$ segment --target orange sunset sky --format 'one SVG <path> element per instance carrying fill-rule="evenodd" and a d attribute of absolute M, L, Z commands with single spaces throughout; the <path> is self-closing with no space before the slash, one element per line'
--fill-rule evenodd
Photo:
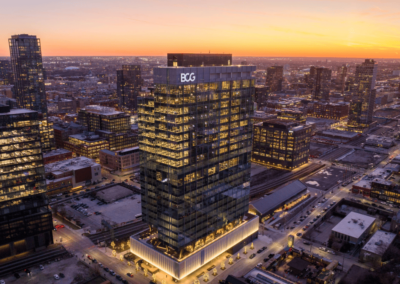
<path fill-rule="evenodd" d="M 9 56 L 8 39 L 12 34 L 26 33 L 36 35 L 41 39 L 43 56 L 89 56 L 102 55 L 106 56 L 164 55 L 168 52 L 220 52 L 231 53 L 235 56 L 281 56 L 391 58 L 400 58 L 400 0 L 241 0 L 189 0 L 185 1 L 175 0 L 69 0 L 65 1 L 31 0 L 10 1 L 0 0 L 0 56 Z"/>

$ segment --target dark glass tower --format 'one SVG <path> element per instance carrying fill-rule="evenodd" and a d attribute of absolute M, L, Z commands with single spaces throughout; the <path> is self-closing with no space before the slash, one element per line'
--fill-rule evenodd
<path fill-rule="evenodd" d="M 266 80 L 266 84 L 269 88 L 270 92 L 273 92 L 282 91 L 283 75 L 283 66 L 272 66 L 267 68 Z"/>
<path fill-rule="evenodd" d="M 375 86 L 376 79 L 378 66 L 374 60 L 370 59 L 366 59 L 362 64 L 356 66 L 354 93 L 356 97 L 350 104 L 350 109 L 348 125 L 349 128 L 356 129 L 368 128 L 372 122 L 372 119 L 375 102 L 376 93 Z"/>
<path fill-rule="evenodd" d="M 131 113 L 136 112 L 137 108 L 137 98 L 141 89 L 142 84 L 141 71 L 141 65 L 123 65 L 121 70 L 117 70 L 117 95 L 119 99 L 119 105 L 120 109 Z"/>
<path fill-rule="evenodd" d="M 42 147 L 43 151 L 47 151 L 55 149 L 54 132 L 52 126 L 52 124 L 47 121 L 48 112 L 43 74 L 43 70 L 40 40 L 34 36 L 24 34 L 19 35 L 13 35 L 9 41 L 11 61 L 14 77 L 14 94 L 19 108 L 24 108 L 37 111 L 41 120 L 40 127 Z"/>
<path fill-rule="evenodd" d="M 53 243 L 52 232 L 52 217 L 51 212 L 48 208 L 48 200 L 46 194 L 46 181 L 44 177 L 45 173 L 42 156 L 40 126 L 41 119 L 36 111 L 24 109 L 12 109 L 8 106 L 1 105 L 0 110 L 0 188 L 0 258 L 45 246 Z"/>
<path fill-rule="evenodd" d="M 345 88 L 346 79 L 347 73 L 347 66 L 345 65 L 338 67 L 336 82 L 336 90 L 340 91 L 343 95 Z"/>
<path fill-rule="evenodd" d="M 319 67 L 315 69 L 315 75 L 314 79 L 313 90 L 313 94 L 314 100 L 318 100 L 316 101 L 322 100 L 327 101 L 329 100 L 329 96 L 331 83 L 331 77 L 332 71 L 327 68 Z"/>
<path fill-rule="evenodd" d="M 168 252 L 178 258 L 198 249 L 241 223 L 244 215 L 248 210 L 252 139 L 252 122 L 254 94 L 255 90 L 252 72 L 256 70 L 255 66 L 225 66 L 221 67 L 162 67 L 154 69 L 155 87 L 154 97 L 149 96 L 140 98 L 138 108 L 140 156 L 141 162 L 142 213 L 144 222 L 148 223 L 153 230 L 158 232 L 159 247 L 168 248 Z"/>

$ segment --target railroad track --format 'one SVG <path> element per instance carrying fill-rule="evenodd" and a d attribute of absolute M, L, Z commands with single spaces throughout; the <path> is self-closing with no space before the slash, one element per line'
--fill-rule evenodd
<path fill-rule="evenodd" d="M 255 198 L 265 194 L 269 191 L 286 183 L 289 181 L 302 178 L 320 169 L 326 165 L 323 164 L 312 164 L 296 172 L 290 172 L 280 177 L 273 179 L 264 185 L 259 186 L 251 188 L 250 191 L 250 198 Z"/>
<path fill-rule="evenodd" d="M 114 229 L 114 237 L 117 238 L 123 238 L 131 236 L 133 234 L 148 228 L 148 225 L 142 222 L 138 222 L 136 223 L 130 224 L 122 227 L 118 227 Z M 99 242 L 110 242 L 111 240 L 111 235 L 110 231 L 107 231 L 96 234 L 92 234 L 87 236 L 95 245 Z"/>
<path fill-rule="evenodd" d="M 14 260 L 0 265 L 0 276 L 7 274 L 17 271 L 32 267 L 33 266 L 45 262 L 45 261 L 57 258 L 62 257 L 68 253 L 63 246 L 59 246 L 54 248 L 46 250 Z"/>
<path fill-rule="evenodd" d="M 351 151 L 351 149 L 347 148 L 340 148 L 336 150 L 320 158 L 320 159 L 328 161 L 333 161 L 341 156 L 342 156 Z"/>

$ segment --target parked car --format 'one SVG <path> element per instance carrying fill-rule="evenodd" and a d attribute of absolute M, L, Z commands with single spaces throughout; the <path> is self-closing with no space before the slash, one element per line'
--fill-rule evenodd
<path fill-rule="evenodd" d="M 121 282 L 122 278 L 120 275 L 119 275 L 116 275 L 116 279 L 120 280 Z"/>
<path fill-rule="evenodd" d="M 59 277 L 64 278 L 66 276 L 62 273 L 59 273 Z"/>
<path fill-rule="evenodd" d="M 53 274 L 55 275 L 53 276 L 55 280 L 61 279 L 60 278 L 57 274 Z"/>
<path fill-rule="evenodd" d="M 39 265 L 40 270 L 44 270 L 44 266 L 43 265 Z"/>
<path fill-rule="evenodd" d="M 324 247 L 319 247 L 319 250 L 326 252 L 328 250 Z"/>
<path fill-rule="evenodd" d="M 116 274 L 113 270 L 109 270 L 109 274 L 113 276 L 117 275 Z"/>
<path fill-rule="evenodd" d="M 251 254 L 249 258 L 252 259 L 257 255 L 255 254 Z"/>
<path fill-rule="evenodd" d="M 312 244 L 311 243 L 307 241 L 304 241 L 303 244 L 308 245 Z"/>
<path fill-rule="evenodd" d="M 336 255 L 335 251 L 331 250 L 327 250 L 327 252 L 333 255 Z"/>
<path fill-rule="evenodd" d="M 296 236 L 300 237 L 301 235 L 302 237 L 302 233 L 297 233 Z"/>
<path fill-rule="evenodd" d="M 133 273 L 129 272 L 128 271 L 127 276 L 128 276 L 132 278 L 133 277 L 134 277 Z"/>
<path fill-rule="evenodd" d="M 107 272 L 109 272 L 109 269 L 106 267 L 104 267 L 103 270 Z"/>

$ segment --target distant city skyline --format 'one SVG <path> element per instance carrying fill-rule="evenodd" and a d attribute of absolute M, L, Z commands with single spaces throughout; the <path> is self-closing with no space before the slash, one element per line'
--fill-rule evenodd
<path fill-rule="evenodd" d="M 17 34 L 32 34 L 41 39 L 43 56 L 161 56 L 172 51 L 176 52 L 231 53 L 235 56 L 310 57 L 377 58 L 400 58 L 400 39 L 398 35 L 400 24 L 396 11 L 400 11 L 400 2 L 393 0 L 326 0 L 320 1 L 312 0 L 298 1 L 290 0 L 274 2 L 258 0 L 244 1 L 207 1 L 196 2 L 172 0 L 168 1 L 153 0 L 149 1 L 77 1 L 59 2 L 42 0 L 41 3 L 24 0 L 15 3 L 11 1 L 1 4 L 0 19 L 0 56 L 8 56 L 8 37 Z"/>

